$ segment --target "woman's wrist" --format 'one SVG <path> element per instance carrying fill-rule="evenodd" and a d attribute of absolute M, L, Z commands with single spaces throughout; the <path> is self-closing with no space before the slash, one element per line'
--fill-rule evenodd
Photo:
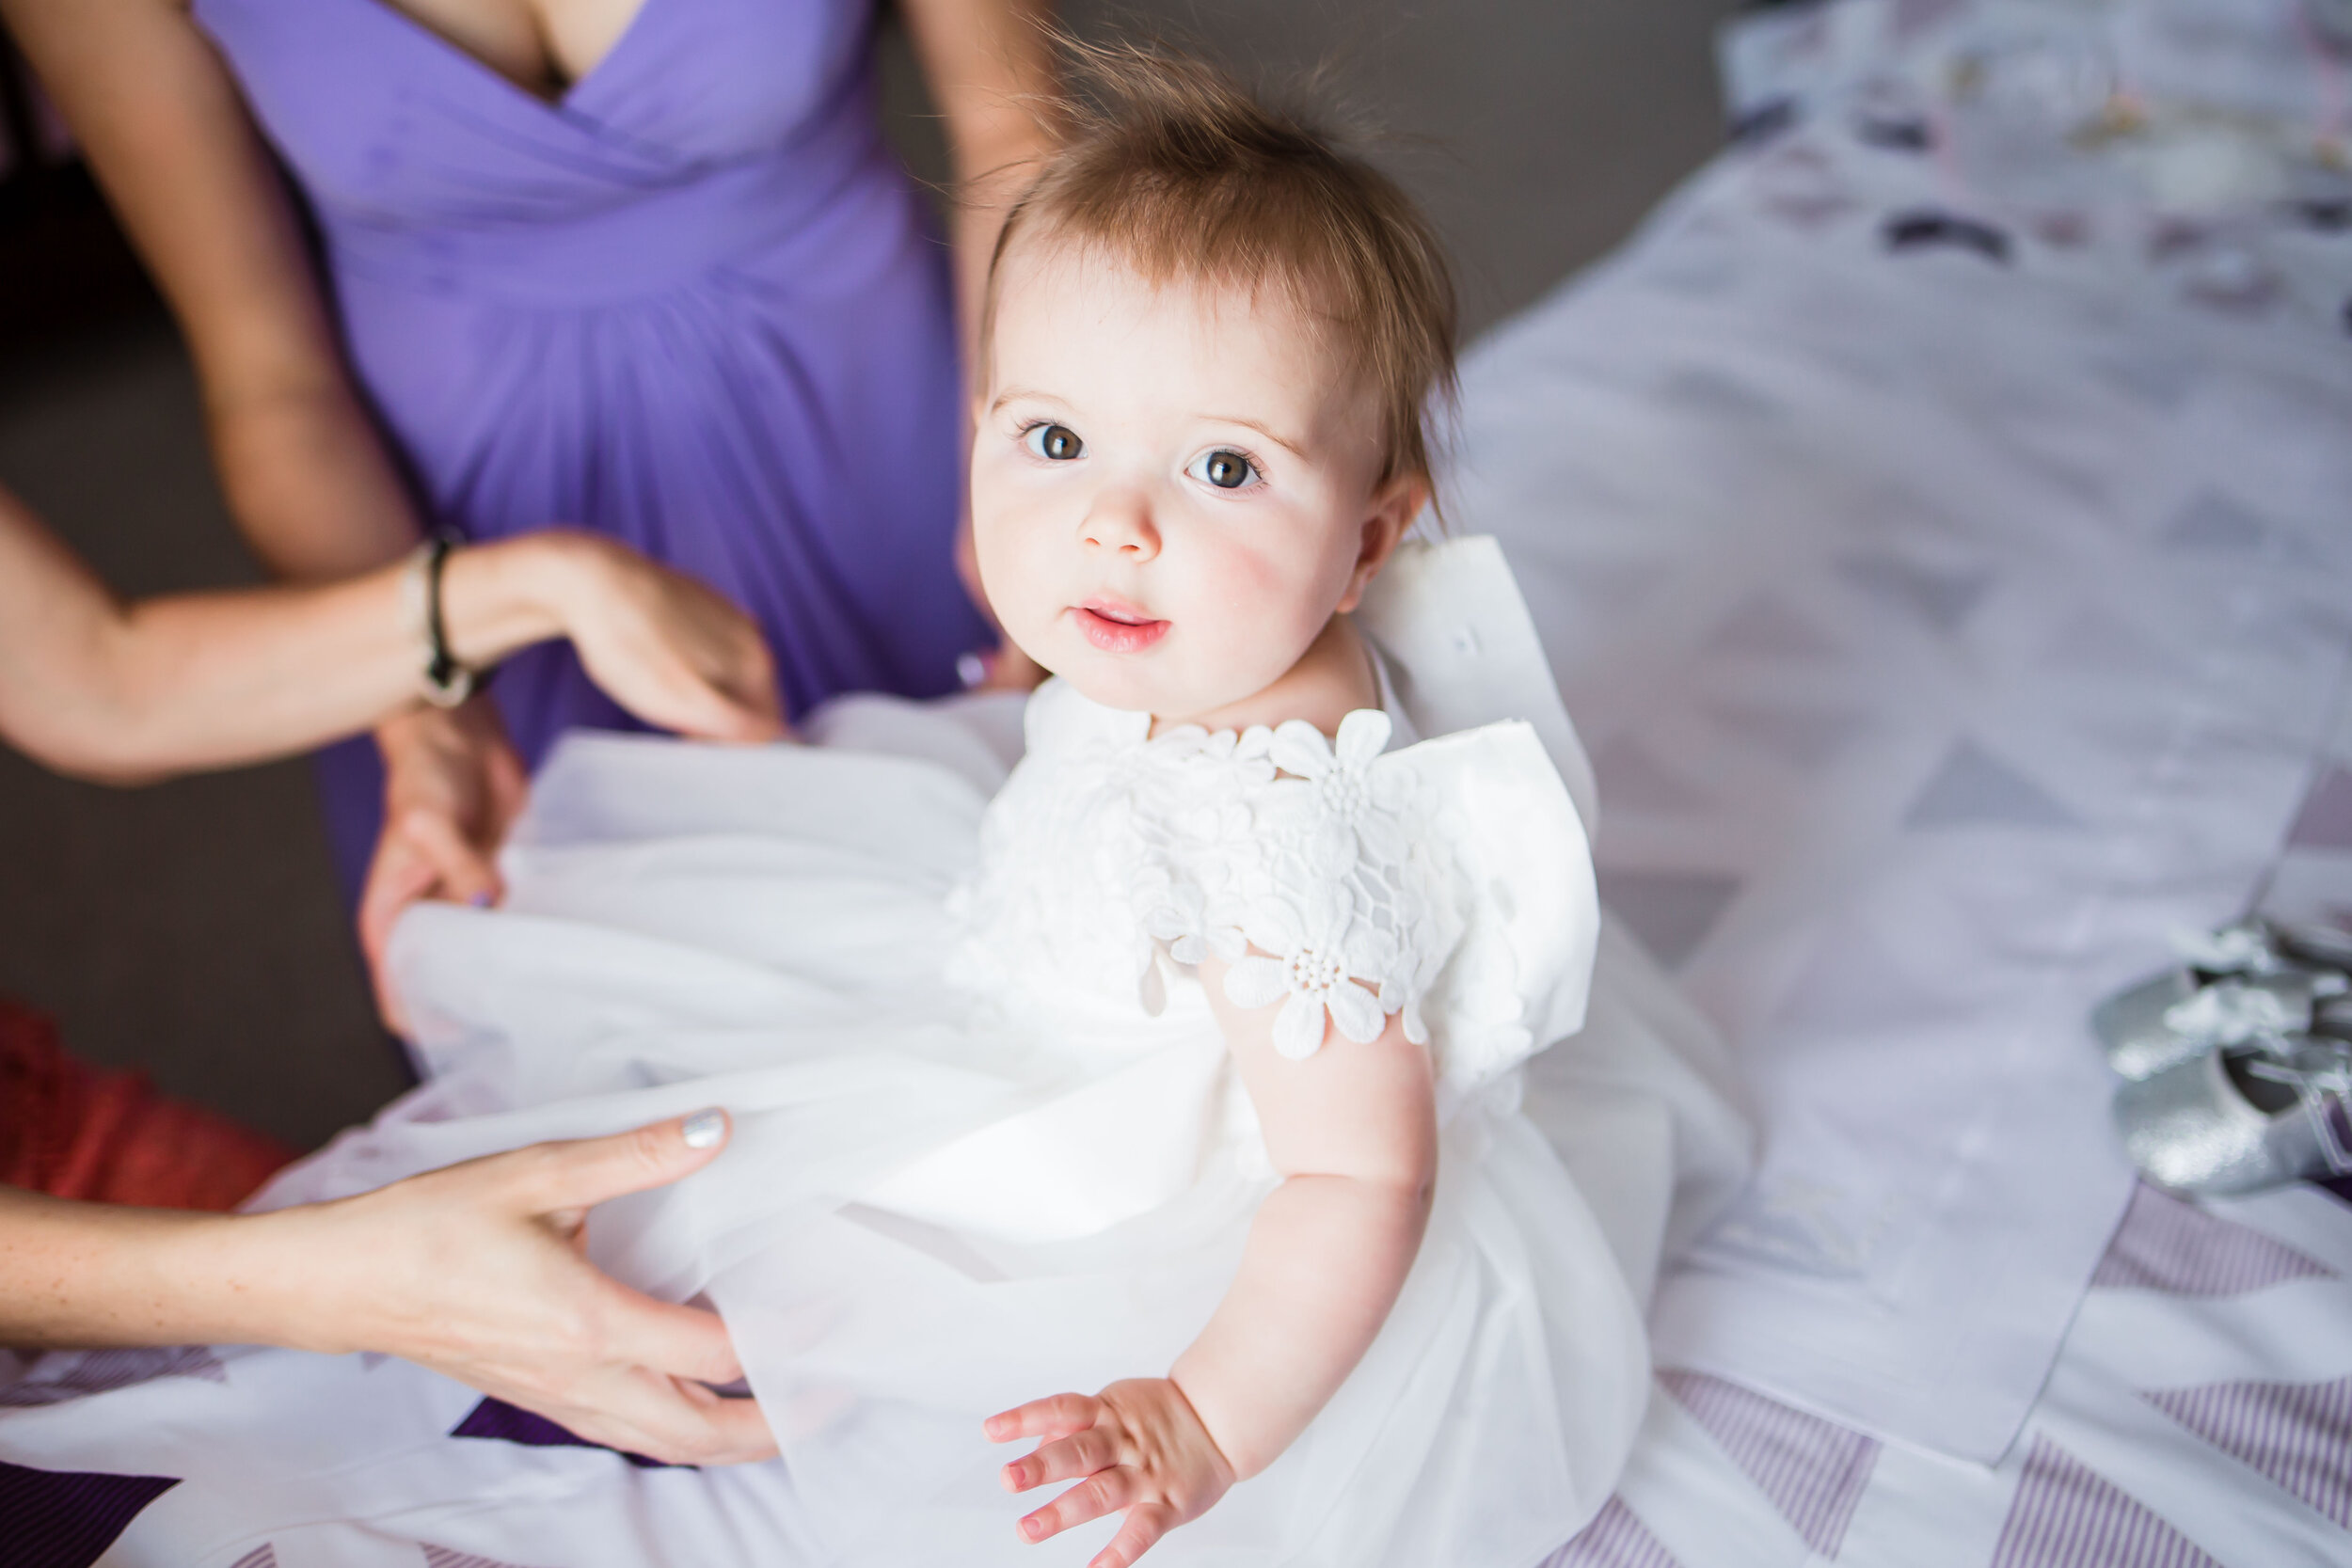
<path fill-rule="evenodd" d="M 564 634 L 587 580 L 600 569 L 596 539 L 568 531 L 549 530 L 489 543 L 453 548 L 441 568 L 440 605 L 447 650 L 461 664 L 479 673 L 520 649 Z"/>
<path fill-rule="evenodd" d="M 212 1214 L 73 1202 L 0 1188 L 0 1342 L 62 1348 L 189 1343 L 281 1343 L 305 1292 L 275 1217 Z"/>
<path fill-rule="evenodd" d="M 300 1210 L 254 1215 L 169 1216 L 174 1221 L 139 1248 L 139 1266 L 153 1278 L 151 1289 L 174 1304 L 171 1326 L 155 1337 L 163 1342 L 264 1344 L 312 1350 L 342 1349 L 324 1342 L 319 1330 L 345 1321 L 336 1302 L 320 1296 L 305 1267 L 307 1259 L 298 1235 Z"/>

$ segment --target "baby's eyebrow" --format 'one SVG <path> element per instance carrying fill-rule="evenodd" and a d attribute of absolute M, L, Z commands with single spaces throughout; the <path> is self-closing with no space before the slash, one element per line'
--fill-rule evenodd
<path fill-rule="evenodd" d="M 1015 387 L 1002 392 L 989 404 L 989 412 L 993 414 L 1009 403 L 1025 400 L 1041 400 L 1067 405 L 1066 401 L 1048 392 L 1032 388 Z"/>
<path fill-rule="evenodd" d="M 1207 416 L 1212 422 L 1239 425 L 1256 432 L 1273 443 L 1281 447 L 1303 461 L 1310 461 L 1308 455 L 1300 444 L 1285 437 L 1259 421 L 1235 416 Z"/>

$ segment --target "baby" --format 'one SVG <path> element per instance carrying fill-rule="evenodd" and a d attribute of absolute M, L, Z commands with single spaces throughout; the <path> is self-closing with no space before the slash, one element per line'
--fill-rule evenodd
<path fill-rule="evenodd" d="M 986 705 L 863 701 L 811 717 L 814 745 L 730 752 L 633 737 L 575 737 L 544 770 L 508 858 L 504 910 L 421 907 L 395 932 L 390 966 L 432 1071 L 429 1086 L 280 1185 L 279 1199 L 347 1192 L 471 1154 L 723 1104 L 737 1128 L 723 1157 L 683 1184 L 601 1206 L 586 1227 L 594 1259 L 639 1289 L 717 1306 L 784 1461 L 659 1487 L 667 1510 L 700 1497 L 734 1557 L 866 1568 L 1154 1562 L 1385 1568 L 1530 1568 L 1594 1516 L 1614 1487 L 1651 1387 L 1642 1309 L 1657 1267 L 1736 1184 L 1748 1147 L 1704 1026 L 1598 914 L 1585 837 L 1590 778 L 1508 573 L 1487 541 L 1406 541 L 1432 489 L 1425 412 L 1450 387 L 1453 304 L 1431 231 L 1388 180 L 1201 68 L 1137 54 L 1101 60 L 1099 98 L 1005 226 L 988 299 L 971 480 L 977 564 L 1009 638 L 1054 675 L 1026 704 L 1016 766 L 987 746 Z M 550 1505 L 533 1560 L 602 1561 L 601 1547 Z M 1004 1494 L 1074 1482 L 1008 1529 Z M 1036 1449 L 1003 1465 L 980 1436 Z"/>
<path fill-rule="evenodd" d="M 1142 60 L 1112 69 L 1113 107 L 1084 126 L 1007 221 L 990 280 L 970 494 L 981 580 L 1010 641 L 1087 701 L 1149 719 L 1149 733 L 1249 736 L 1277 768 L 1270 731 L 1287 724 L 1363 736 L 1383 703 L 1370 650 L 1348 618 L 1432 494 L 1424 410 L 1451 386 L 1454 301 L 1435 237 L 1392 183 L 1202 71 Z M 1435 1082 L 1408 977 L 1350 973 L 1345 951 L 1236 944 L 1197 955 L 1197 972 L 1281 1181 L 1259 1208 L 1232 1289 L 1168 1373 L 1037 1401 L 989 1418 L 990 1438 L 1047 1440 L 1002 1470 L 1009 1489 L 1083 1481 L 1020 1522 L 1031 1541 L 1121 1509 L 1125 1525 L 1091 1565 L 1120 1568 L 1280 1455 L 1333 1397 L 1387 1320 L 1427 1225 L 1438 1149 Z M 1274 1007 L 1317 964 L 1330 970 L 1320 1006 Z M 1315 872 L 1357 870 L 1353 845 Z"/>
<path fill-rule="evenodd" d="M 1447 958 L 1448 878 L 1381 836 L 1381 776 L 1361 770 L 1387 736 L 1382 671 L 1350 617 L 1432 496 L 1427 411 L 1452 388 L 1454 303 L 1435 235 L 1389 180 L 1200 68 L 1161 59 L 1112 56 L 1100 71 L 1111 106 L 1088 119 L 1006 223 L 990 281 L 971 476 L 980 576 L 1010 640 L 1086 703 L 1149 721 L 1110 727 L 1175 743 L 1257 758 L 1249 783 L 1212 782 L 1206 794 L 1276 837 L 1288 778 L 1302 777 L 1336 795 L 1302 864 L 1282 865 L 1291 846 L 1182 846 L 1152 867 L 1196 895 L 1142 911 L 1145 927 L 1199 979 L 1279 1182 L 1257 1209 L 1231 1287 L 1167 1373 L 1023 1403 L 986 1421 L 992 1440 L 1045 1439 L 1001 1472 L 1010 1491 L 1079 1481 L 1019 1524 L 1032 1542 L 1117 1511 L 1125 1521 L 1089 1568 L 1120 1568 L 1283 1454 L 1334 1398 L 1384 1327 L 1421 1247 L 1439 1164 L 1438 1085 L 1421 1001 Z M 1581 847 L 1540 872 L 1567 884 L 1584 876 Z M 1486 1530 L 1457 1519 L 1447 1563 Z M 1571 968 L 1580 952 L 1529 956 Z"/>

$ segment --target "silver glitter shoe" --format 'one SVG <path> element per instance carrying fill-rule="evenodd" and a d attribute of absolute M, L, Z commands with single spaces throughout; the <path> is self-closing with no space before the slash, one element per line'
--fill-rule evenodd
<path fill-rule="evenodd" d="M 2112 1106 L 2116 1122 L 2133 1162 L 2152 1181 L 2175 1191 L 2202 1196 L 2224 1196 L 2256 1191 L 2312 1177 L 2352 1173 L 2352 1039 L 2309 1035 L 2280 1037 L 2274 1046 L 2227 1045 L 2121 1086 Z"/>
<path fill-rule="evenodd" d="M 2109 998 L 2093 1011 L 2090 1023 L 2114 1071 L 2129 1080 L 2144 1079 L 2224 1046 L 2271 1042 L 2312 1028 L 2317 1006 L 2352 990 L 2346 974 L 2287 942 L 2286 934 L 2264 922 L 2250 921 L 2180 942 L 2185 964 L 2153 976 Z"/>

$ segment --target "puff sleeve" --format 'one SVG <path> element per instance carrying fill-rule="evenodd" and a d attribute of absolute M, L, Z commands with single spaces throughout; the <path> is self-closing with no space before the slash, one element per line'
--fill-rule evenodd
<path fill-rule="evenodd" d="M 1242 735 L 1229 770 L 1231 795 L 1183 813 L 1168 844 L 1170 878 L 1149 924 L 1180 962 L 1213 952 L 1227 963 L 1226 995 L 1243 1008 L 1279 1006 L 1272 1036 L 1281 1054 L 1302 1059 L 1324 1048 L 1328 1034 L 1368 1043 L 1398 1016 L 1409 1039 L 1431 1046 L 1438 1073 L 1441 1116 L 1538 1049 L 1581 1028 L 1599 923 L 1591 865 L 1581 821 L 1543 746 L 1526 723 L 1502 722 L 1388 753 L 1391 720 L 1375 708 L 1349 714 L 1331 741 L 1304 721 Z"/>

